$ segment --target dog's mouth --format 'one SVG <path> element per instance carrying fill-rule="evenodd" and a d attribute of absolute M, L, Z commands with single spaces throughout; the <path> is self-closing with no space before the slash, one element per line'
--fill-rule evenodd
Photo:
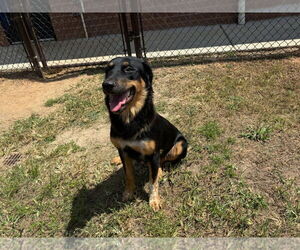
<path fill-rule="evenodd" d="M 122 112 L 126 107 L 132 100 L 135 94 L 135 87 L 131 87 L 131 88 L 127 90 L 121 94 L 109 94 L 109 107 L 111 112 L 118 113 Z"/>

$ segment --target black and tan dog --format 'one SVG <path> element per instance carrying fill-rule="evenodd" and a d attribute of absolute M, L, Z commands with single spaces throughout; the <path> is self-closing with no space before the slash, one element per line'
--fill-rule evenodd
<path fill-rule="evenodd" d="M 149 166 L 150 186 L 150 205 L 154 210 L 158 210 L 161 205 L 158 189 L 159 179 L 162 173 L 162 165 L 166 162 L 176 163 L 186 156 L 187 150 L 187 141 L 179 131 L 168 121 L 156 112 L 153 103 L 153 95 L 152 82 L 153 74 L 151 69 L 148 64 L 140 59 L 131 57 L 120 57 L 112 60 L 107 66 L 105 74 L 105 79 L 102 85 L 105 96 L 105 102 L 109 112 L 111 123 L 110 139 L 113 144 L 118 150 L 125 172 L 125 190 L 122 197 L 124 201 L 132 199 L 135 191 L 134 168 L 134 163 L 143 161 Z"/>

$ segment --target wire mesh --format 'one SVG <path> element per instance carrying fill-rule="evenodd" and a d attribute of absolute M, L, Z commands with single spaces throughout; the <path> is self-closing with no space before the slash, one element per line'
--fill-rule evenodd
<path fill-rule="evenodd" d="M 142 34 L 141 45 L 148 58 L 154 58 L 197 55 L 213 58 L 220 56 L 235 57 L 237 52 L 247 52 L 247 56 L 251 57 L 264 56 L 269 53 L 273 53 L 274 48 L 278 53 L 284 53 L 292 47 L 297 49 L 300 44 L 300 14 L 282 14 L 276 13 L 270 14 L 246 13 L 245 18 L 245 23 L 241 22 L 242 18 L 236 13 L 141 13 Z M 93 64 L 107 61 L 117 56 L 126 55 L 126 44 L 131 46 L 131 50 L 135 52 L 134 43 L 133 28 L 129 14 L 126 14 L 130 41 L 124 42 L 118 13 L 30 13 L 30 20 L 43 52 L 48 66 L 50 67 L 70 65 Z M 0 13 L 0 71 L 11 71 L 27 69 L 31 67 L 12 16 L 8 13 Z"/>
<path fill-rule="evenodd" d="M 145 47 L 147 53 L 147 57 L 170 57 L 186 55 L 204 55 L 207 57 L 215 57 L 220 54 L 230 56 L 234 56 L 235 52 L 248 51 L 247 56 L 254 57 L 266 55 L 266 50 L 280 49 L 279 53 L 283 53 L 287 48 L 300 45 L 300 16 L 293 14 L 246 14 L 246 21 L 243 25 L 238 23 L 239 17 L 237 13 L 211 13 L 207 14 L 203 13 L 174 13 L 170 14 L 154 13 L 143 14 L 143 20 Z"/>
<path fill-rule="evenodd" d="M 97 14 L 89 13 L 85 14 L 77 13 L 50 13 L 49 18 L 50 22 L 48 23 L 49 29 L 43 29 L 44 35 L 46 30 L 49 32 L 45 35 L 53 38 L 40 41 L 49 67 L 53 66 L 72 65 L 95 63 L 106 61 L 118 55 L 124 55 L 124 51 L 121 34 L 119 26 L 118 14 Z M 35 25 L 34 28 L 39 32 L 39 26 Z M 43 18 L 39 22 L 43 23 Z"/>
<path fill-rule="evenodd" d="M 0 71 L 13 71 L 19 69 L 27 69 L 32 68 L 27 58 L 27 56 L 23 46 L 21 40 L 15 21 L 12 14 L 8 13 L 0 13 Z"/>

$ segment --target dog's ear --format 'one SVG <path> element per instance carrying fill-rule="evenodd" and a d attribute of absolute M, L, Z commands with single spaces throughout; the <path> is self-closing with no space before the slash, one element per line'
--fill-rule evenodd
<path fill-rule="evenodd" d="M 148 63 L 144 60 L 142 62 L 144 68 L 145 74 L 146 79 L 148 83 L 152 84 L 153 77 L 153 73 L 151 68 Z"/>

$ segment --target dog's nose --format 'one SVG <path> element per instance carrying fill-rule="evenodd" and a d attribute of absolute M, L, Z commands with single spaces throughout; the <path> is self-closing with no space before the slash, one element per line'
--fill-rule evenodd
<path fill-rule="evenodd" d="M 108 92 L 112 90 L 115 85 L 115 82 L 113 81 L 104 81 L 102 85 L 103 89 L 104 90 Z"/>

